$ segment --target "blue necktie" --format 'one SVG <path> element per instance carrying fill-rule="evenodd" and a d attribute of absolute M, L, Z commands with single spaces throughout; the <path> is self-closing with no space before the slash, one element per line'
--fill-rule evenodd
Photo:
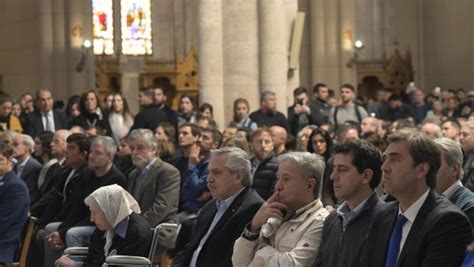
<path fill-rule="evenodd" d="M 393 267 L 395 266 L 397 261 L 400 248 L 400 243 L 402 236 L 402 232 L 404 224 L 407 222 L 407 218 L 402 214 L 400 214 L 397 219 L 395 226 L 392 233 L 386 259 L 385 266 L 386 267 Z"/>

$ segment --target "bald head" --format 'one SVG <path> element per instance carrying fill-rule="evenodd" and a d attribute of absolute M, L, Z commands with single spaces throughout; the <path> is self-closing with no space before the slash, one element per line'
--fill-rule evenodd
<path fill-rule="evenodd" d="M 54 101 L 52 93 L 47 89 L 41 89 L 37 91 L 36 98 L 37 105 L 40 111 L 44 112 L 48 112 L 53 109 L 53 108 Z"/>
<path fill-rule="evenodd" d="M 432 123 L 426 123 L 421 126 L 420 131 L 427 136 L 432 139 L 442 138 L 442 131 L 439 125 Z"/>
<path fill-rule="evenodd" d="M 57 159 L 59 160 L 64 159 L 67 145 L 66 139 L 71 135 L 71 132 L 68 130 L 60 130 L 56 131 L 53 137 L 53 139 L 51 143 L 51 154 Z"/>

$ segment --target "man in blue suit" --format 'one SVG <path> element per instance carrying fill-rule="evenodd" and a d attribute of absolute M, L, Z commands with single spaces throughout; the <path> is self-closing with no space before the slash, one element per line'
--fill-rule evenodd
<path fill-rule="evenodd" d="M 434 189 L 436 184 L 436 175 L 441 164 L 441 150 L 435 142 L 421 133 L 410 129 L 404 129 L 391 134 L 388 138 L 388 146 L 384 153 L 385 160 L 382 166 L 384 190 L 396 199 L 375 215 L 371 228 L 368 235 L 366 248 L 361 266 L 374 267 L 379 266 L 392 267 L 396 266 L 401 267 L 439 266 L 447 267 L 460 266 L 467 246 L 472 241 L 472 233 L 471 226 L 466 216 L 446 198 L 438 195 Z"/>
<path fill-rule="evenodd" d="M 14 261 L 14 257 L 20 243 L 20 238 L 24 223 L 25 223 L 28 215 L 29 197 L 28 190 L 24 182 L 16 176 L 16 174 L 12 171 L 13 151 L 9 146 L 2 142 L 0 142 L 0 264 L 9 264 Z"/>

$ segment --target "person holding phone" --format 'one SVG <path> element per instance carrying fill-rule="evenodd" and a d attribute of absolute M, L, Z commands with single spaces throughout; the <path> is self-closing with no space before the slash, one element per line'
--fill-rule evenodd
<path fill-rule="evenodd" d="M 262 205 L 253 218 L 244 229 L 242 236 L 235 242 L 232 259 L 233 266 L 308 266 L 314 262 L 320 243 L 323 224 L 328 212 L 319 199 L 319 190 L 325 166 L 324 161 L 321 156 L 307 152 L 290 152 L 279 157 L 280 164 L 277 173 L 277 182 L 275 186 L 275 193 Z"/>
<path fill-rule="evenodd" d="M 297 135 L 299 131 L 305 127 L 305 126 L 313 124 L 320 125 L 318 118 L 317 114 L 313 112 L 314 108 L 311 108 L 311 103 L 309 98 L 307 89 L 303 87 L 299 87 L 293 90 L 294 104 L 288 108 L 288 121 L 290 128 L 290 133 L 295 136 Z"/>

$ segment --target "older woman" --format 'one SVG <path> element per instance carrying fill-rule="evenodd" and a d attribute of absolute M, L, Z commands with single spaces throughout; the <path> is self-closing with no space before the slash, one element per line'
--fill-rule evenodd
<path fill-rule="evenodd" d="M 97 227 L 91 237 L 88 255 L 85 262 L 82 266 L 100 266 L 105 262 L 105 258 L 110 255 L 124 255 L 147 256 L 152 238 L 152 232 L 148 223 L 143 217 L 138 214 L 141 212 L 137 201 L 124 189 L 118 185 L 114 184 L 109 186 L 101 187 L 89 195 L 84 201 L 91 211 L 91 221 L 95 223 Z M 74 261 L 65 256 L 56 261 L 56 266 L 76 266 Z"/>

